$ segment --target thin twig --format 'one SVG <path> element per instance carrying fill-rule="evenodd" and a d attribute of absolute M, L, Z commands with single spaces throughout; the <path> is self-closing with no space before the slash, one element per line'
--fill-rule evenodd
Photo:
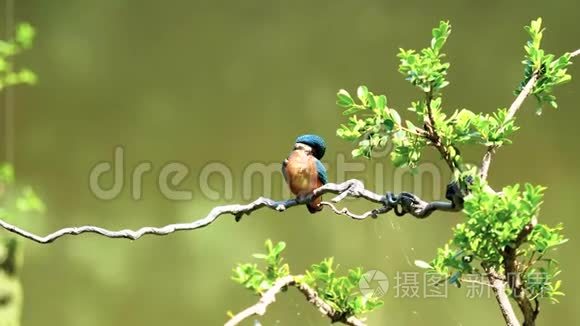
<path fill-rule="evenodd" d="M 452 173 L 454 172 L 456 167 L 452 157 L 448 149 L 442 144 L 441 139 L 437 131 L 437 127 L 436 125 L 432 107 L 431 108 L 431 103 L 433 99 L 433 91 L 431 90 L 426 93 L 426 98 L 425 102 L 426 108 L 426 114 L 424 118 L 424 122 L 426 134 L 423 136 L 432 143 L 433 146 L 438 150 L 445 162 L 446 162 Z"/>
<path fill-rule="evenodd" d="M 538 72 L 534 72 L 522 90 L 510 106 L 507 112 L 506 121 L 512 119 L 521 107 L 524 101 L 527 97 L 532 91 L 538 79 Z M 487 179 L 488 174 L 492 158 L 494 153 L 496 149 L 496 146 L 489 146 L 482 160 L 480 175 L 483 180 Z M 579 49 L 569 54 L 571 58 L 580 55 L 580 49 Z"/>
<path fill-rule="evenodd" d="M 347 208 L 338 209 L 334 204 L 330 202 L 322 201 L 321 205 L 330 207 L 336 215 L 344 215 L 356 220 L 361 220 L 365 219 L 369 217 L 376 218 L 380 214 L 387 212 L 383 210 L 391 210 L 392 208 L 385 206 L 375 210 L 368 211 L 362 214 L 353 213 Z"/>
<path fill-rule="evenodd" d="M 426 136 L 427 132 L 426 130 L 417 127 L 416 126 L 414 131 L 401 125 L 397 127 L 400 129 L 398 130 L 404 131 L 408 133 L 413 135 L 422 137 Z"/>
<path fill-rule="evenodd" d="M 231 318 L 224 326 L 233 326 L 237 325 L 246 319 L 254 315 L 263 316 L 266 312 L 267 307 L 276 300 L 276 295 L 289 286 L 294 286 L 306 297 L 307 301 L 316 306 L 321 313 L 329 318 L 333 323 L 338 322 L 348 325 L 355 326 L 365 326 L 366 324 L 361 320 L 353 316 L 346 316 L 336 311 L 329 305 L 325 301 L 321 299 L 316 291 L 304 283 L 295 281 L 301 279 L 303 275 L 294 276 L 290 275 L 278 279 L 261 297 L 257 303 L 245 309 Z"/>
<path fill-rule="evenodd" d="M 507 112 L 506 120 L 509 120 L 513 118 L 523 103 L 526 98 L 531 92 L 537 80 L 537 73 L 534 73 L 511 105 Z M 488 147 L 482 162 L 480 174 L 483 180 L 487 179 L 492 157 L 497 147 L 493 145 Z"/>
<path fill-rule="evenodd" d="M 354 316 L 347 316 L 339 312 L 335 311 L 332 307 L 319 297 L 318 293 L 313 289 L 306 284 L 302 282 L 298 282 L 295 286 L 305 296 L 308 301 L 317 307 L 320 312 L 330 318 L 332 323 L 338 322 L 342 323 L 346 325 L 357 326 L 365 326 L 366 324 L 360 319 Z"/>
<path fill-rule="evenodd" d="M 276 281 L 272 286 L 272 287 L 265 292 L 257 303 L 245 309 L 239 313 L 233 316 L 229 321 L 224 324 L 224 326 L 232 326 L 237 325 L 246 319 L 254 315 L 258 315 L 263 316 L 266 312 L 267 307 L 275 301 L 275 296 L 284 288 L 295 284 L 295 280 L 293 276 L 289 275 L 281 278 Z"/>
<path fill-rule="evenodd" d="M 312 198 L 331 193 L 338 195 L 331 201 L 336 204 L 347 197 L 363 198 L 373 203 L 381 204 L 381 206 L 360 215 L 353 214 L 346 210 L 338 210 L 335 206 L 330 207 L 337 213 L 348 216 L 354 219 L 363 219 L 367 217 L 386 213 L 393 209 L 400 216 L 408 213 L 417 218 L 425 218 L 436 210 L 451 211 L 458 211 L 462 208 L 450 203 L 440 201 L 432 202 L 426 202 L 412 194 L 406 193 L 396 196 L 390 193 L 383 195 L 375 193 L 366 189 L 361 181 L 353 179 L 339 184 L 329 183 L 315 190 L 307 196 L 281 201 L 277 201 L 267 198 L 261 197 L 248 204 L 242 205 L 226 205 L 213 208 L 207 216 L 198 220 L 188 223 L 171 224 L 161 227 L 144 227 L 137 230 L 131 230 L 127 229 L 115 231 L 95 226 L 66 227 L 45 236 L 41 236 L 18 227 L 0 219 L 0 227 L 20 236 L 42 244 L 47 244 L 67 235 L 77 235 L 85 233 L 93 233 L 110 238 L 124 238 L 132 240 L 136 240 L 147 234 L 162 236 L 181 231 L 195 230 L 208 226 L 223 215 L 233 215 L 238 222 L 244 215 L 248 215 L 252 212 L 265 207 L 278 211 L 283 211 L 289 208 L 310 202 Z"/>

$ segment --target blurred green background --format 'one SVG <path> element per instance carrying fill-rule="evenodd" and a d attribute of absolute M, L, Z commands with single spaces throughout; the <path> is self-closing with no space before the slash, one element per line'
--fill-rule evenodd
<path fill-rule="evenodd" d="M 353 146 L 336 138 L 335 129 L 344 120 L 334 102 L 336 90 L 366 84 L 371 90 L 388 95 L 390 107 L 404 108 L 421 95 L 397 73 L 397 48 L 419 48 L 428 44 L 431 29 L 442 19 L 450 19 L 454 30 L 445 51 L 452 64 L 444 104 L 449 110 L 463 107 L 486 112 L 509 105 L 522 75 L 523 46 L 527 38 L 522 26 L 542 15 L 546 28 L 544 48 L 557 54 L 580 48 L 580 2 L 572 0 L 552 2 L 536 1 L 209 1 L 66 0 L 58 1 L 16 0 L 14 21 L 28 21 L 38 29 L 35 47 L 17 60 L 40 75 L 36 87 L 15 87 L 15 163 L 18 183 L 33 185 L 48 206 L 45 216 L 21 222 L 33 231 L 44 234 L 66 226 L 90 224 L 117 229 L 191 221 L 205 215 L 213 206 L 246 200 L 242 195 L 242 173 L 249 164 L 279 162 L 287 155 L 296 135 L 310 131 L 326 137 L 330 180 L 337 181 L 332 170 L 340 153 L 348 155 Z M 251 260 L 251 253 L 261 250 L 265 238 L 288 242 L 286 258 L 296 274 L 327 256 L 334 256 L 344 269 L 357 266 L 380 270 L 393 279 L 397 272 L 418 271 L 412 263 L 414 259 L 430 260 L 451 235 L 450 228 L 461 220 L 461 215 L 437 214 L 426 220 L 389 216 L 358 222 L 326 212 L 311 216 L 301 207 L 282 214 L 261 210 L 237 223 L 227 216 L 206 229 L 159 238 L 151 236 L 133 242 L 88 235 L 64 238 L 50 245 L 25 244 L 23 325 L 220 325 L 226 320 L 226 310 L 237 312 L 257 299 L 230 279 L 234 264 Z M 514 144 L 501 150 L 492 164 L 490 180 L 495 188 L 520 181 L 549 186 L 540 220 L 552 225 L 562 221 L 571 240 L 555 255 L 562 265 L 565 296 L 559 305 L 544 304 L 538 323 L 580 324 L 577 303 L 580 299 L 580 263 L 577 258 L 577 213 L 580 155 L 577 150 L 580 89 L 580 68 L 575 64 L 570 70 L 574 80 L 556 91 L 560 110 L 546 109 L 540 119 L 534 114 L 535 102 L 530 99 L 517 117 L 522 129 L 513 137 Z M 484 325 L 504 323 L 494 299 L 466 299 L 466 290 L 450 288 L 448 299 L 396 298 L 392 288 L 385 297 L 385 306 L 367 317 L 370 325 Z M 98 161 L 110 161 L 117 145 L 125 147 L 125 186 L 119 198 L 109 201 L 98 200 L 88 189 L 89 171 Z M 265 325 L 325 325 L 329 323 L 297 293 L 289 290 L 259 320 Z M 233 199 L 208 200 L 199 189 L 199 173 L 210 162 L 224 162 L 234 173 Z M 192 201 L 170 201 L 159 192 L 156 177 L 163 164 L 174 161 L 189 165 L 191 172 L 180 188 L 193 190 Z M 367 181 L 369 188 L 403 190 L 413 186 L 410 176 L 401 187 L 393 179 L 395 172 L 386 159 L 368 162 L 365 170 L 346 175 Z M 150 161 L 155 169 L 144 177 L 143 199 L 135 201 L 130 196 L 130 174 L 138 162 Z M 440 166 L 443 187 L 449 176 L 433 151 L 425 159 Z M 484 149 L 465 151 L 468 161 L 478 161 Z M 369 207 L 367 203 L 347 202 L 350 208 L 361 211 Z M 252 197 L 262 195 L 261 181 L 255 180 Z M 385 176 L 383 184 L 372 184 L 377 170 Z M 224 188 L 220 177 L 209 180 L 216 189 Z M 273 189 L 281 189 L 281 176 L 276 177 Z M 276 190 L 272 195 L 280 199 L 284 195 Z"/>

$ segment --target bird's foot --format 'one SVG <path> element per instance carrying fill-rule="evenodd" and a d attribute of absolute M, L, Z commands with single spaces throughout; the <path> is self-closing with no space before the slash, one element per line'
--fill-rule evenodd
<path fill-rule="evenodd" d="M 402 192 L 399 198 L 399 202 L 404 212 L 410 213 L 415 216 L 416 213 L 424 209 L 427 203 L 422 200 L 417 196 L 411 193 L 406 192 Z"/>

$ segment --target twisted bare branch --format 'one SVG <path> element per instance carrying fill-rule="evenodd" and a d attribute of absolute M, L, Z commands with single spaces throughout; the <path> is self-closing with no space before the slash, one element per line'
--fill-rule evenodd
<path fill-rule="evenodd" d="M 277 201 L 267 198 L 261 197 L 248 204 L 242 204 L 219 206 L 212 209 L 208 215 L 198 220 L 188 223 L 171 224 L 161 227 L 144 227 L 137 230 L 131 230 L 127 229 L 115 231 L 95 226 L 66 227 L 45 236 L 41 236 L 18 227 L 0 219 L 0 226 L 8 231 L 23 237 L 42 244 L 50 243 L 64 236 L 71 235 L 79 235 L 85 233 L 94 233 L 109 238 L 124 238 L 132 240 L 136 240 L 147 234 L 162 236 L 174 233 L 178 231 L 189 231 L 206 227 L 223 215 L 233 215 L 238 222 L 242 217 L 262 208 L 268 208 L 278 211 L 283 211 L 289 208 L 305 204 L 311 201 L 315 197 L 329 193 L 338 194 L 331 201 L 336 204 L 347 197 L 361 198 L 381 206 L 360 215 L 351 213 L 346 209 L 339 210 L 332 204 L 325 202 L 325 206 L 329 206 L 338 214 L 345 215 L 358 220 L 386 213 L 394 209 L 396 215 L 401 216 L 408 213 L 417 218 L 423 218 L 427 217 L 436 210 L 451 211 L 458 211 L 462 209 L 455 204 L 441 201 L 433 202 L 427 202 L 410 193 L 403 193 L 397 196 L 390 193 L 383 195 L 365 189 L 364 184 L 358 180 L 352 179 L 339 184 L 329 183 L 317 189 L 307 196 L 281 201 Z"/>

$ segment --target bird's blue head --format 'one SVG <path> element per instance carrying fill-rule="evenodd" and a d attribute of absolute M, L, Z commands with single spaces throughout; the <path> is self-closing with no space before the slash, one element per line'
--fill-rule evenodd
<path fill-rule="evenodd" d="M 317 135 L 309 134 L 298 136 L 295 142 L 304 144 L 310 146 L 313 150 L 313 156 L 320 160 L 324 156 L 326 148 L 325 142 L 323 138 Z"/>

